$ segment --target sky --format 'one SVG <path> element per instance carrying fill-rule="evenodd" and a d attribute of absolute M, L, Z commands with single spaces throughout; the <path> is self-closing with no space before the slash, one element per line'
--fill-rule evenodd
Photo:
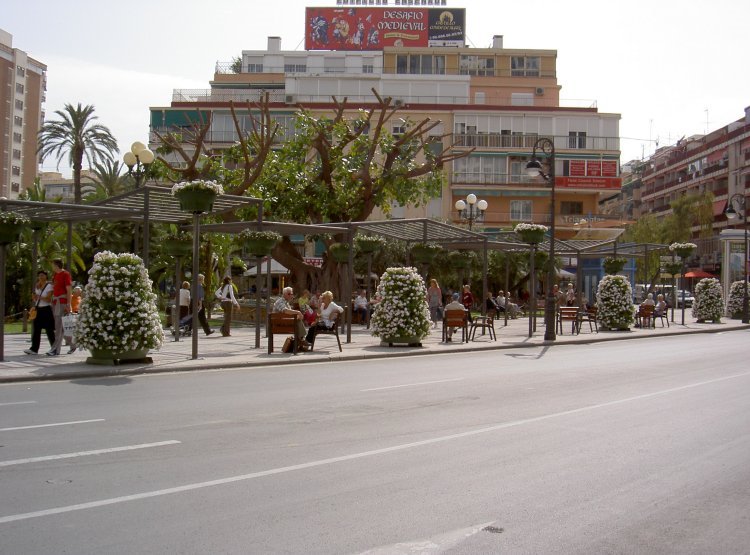
<path fill-rule="evenodd" d="M 748 69 L 746 27 L 750 17 L 750 2 L 739 0 L 715 0 L 709 3 L 695 0 L 567 1 L 447 0 L 448 7 L 465 8 L 467 44 L 476 48 L 490 47 L 493 35 L 504 35 L 504 48 L 556 49 L 561 105 L 578 106 L 595 104 L 600 112 L 620 114 L 622 163 L 649 156 L 659 146 L 674 144 L 682 137 L 706 133 L 743 117 L 745 107 L 750 106 L 750 73 Z M 283 50 L 304 50 L 304 7 L 335 6 L 335 0 L 150 0 L 131 0 L 123 5 L 101 0 L 3 0 L 0 27 L 13 35 L 13 45 L 48 66 L 47 120 L 68 103 L 94 104 L 100 122 L 110 128 L 123 154 L 134 141 L 148 142 L 149 107 L 169 106 L 173 88 L 208 89 L 217 62 L 229 62 L 244 50 L 265 50 L 268 36 L 281 36 Z M 56 162 L 50 159 L 43 164 L 43 171 L 56 171 Z M 69 177 L 70 169 L 61 165 L 60 171 Z"/>

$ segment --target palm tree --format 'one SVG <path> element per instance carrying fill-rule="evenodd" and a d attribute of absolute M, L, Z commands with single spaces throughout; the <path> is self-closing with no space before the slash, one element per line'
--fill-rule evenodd
<path fill-rule="evenodd" d="M 77 108 L 67 103 L 63 110 L 54 111 L 61 119 L 56 121 L 48 121 L 42 127 L 39 134 L 39 140 L 38 151 L 43 159 L 51 155 L 57 158 L 58 169 L 63 157 L 67 154 L 68 161 L 73 169 L 75 200 L 76 205 L 81 203 L 81 174 L 83 158 L 85 157 L 90 167 L 96 162 L 113 159 L 113 154 L 119 151 L 116 141 L 107 127 L 93 121 L 99 118 L 94 115 L 94 106 L 90 105 L 82 106 L 79 102 Z"/>
<path fill-rule="evenodd" d="M 92 202 L 105 199 L 119 194 L 125 192 L 134 188 L 127 178 L 121 175 L 123 167 L 119 161 L 113 161 L 109 159 L 105 159 L 102 163 L 95 163 L 93 175 L 94 183 L 96 187 L 95 191 L 90 194 L 86 197 L 87 202 Z"/>

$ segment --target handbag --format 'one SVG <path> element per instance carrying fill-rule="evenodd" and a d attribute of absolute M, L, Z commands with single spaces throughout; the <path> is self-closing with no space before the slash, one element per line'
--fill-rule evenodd
<path fill-rule="evenodd" d="M 45 286 L 40 293 L 39 297 L 35 305 L 29 309 L 28 316 L 28 321 L 32 321 L 36 318 L 38 306 L 42 296 L 43 296 L 45 291 L 46 291 L 49 284 L 46 284 Z"/>
<path fill-rule="evenodd" d="M 67 313 L 62 318 L 63 330 L 64 336 L 72 336 L 76 328 L 78 316 L 72 313 Z"/>
<path fill-rule="evenodd" d="M 28 317 L 26 318 L 30 321 L 32 321 L 36 318 L 37 314 L 37 307 L 35 306 L 31 308 L 30 308 L 28 312 Z"/>

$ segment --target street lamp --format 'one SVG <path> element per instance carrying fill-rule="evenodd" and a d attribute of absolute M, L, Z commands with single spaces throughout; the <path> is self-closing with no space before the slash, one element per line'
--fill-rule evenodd
<path fill-rule="evenodd" d="M 742 323 L 746 324 L 750 323 L 748 303 L 748 229 L 747 214 L 746 199 L 743 194 L 737 193 L 730 197 L 725 213 L 726 217 L 730 220 L 738 219 L 740 215 L 734 207 L 735 200 L 742 211 L 742 215 L 744 222 L 744 245 L 743 254 L 744 277 L 743 304 Z"/>
<path fill-rule="evenodd" d="M 467 222 L 471 231 L 474 220 L 478 222 L 483 221 L 485 211 L 488 207 L 487 201 L 483 200 L 478 200 L 476 195 L 471 193 L 466 196 L 466 201 L 462 200 L 456 200 L 455 207 L 458 212 L 458 217 L 465 222 Z"/>
<path fill-rule="evenodd" d="M 534 177 L 540 176 L 551 185 L 550 210 L 550 235 L 548 267 L 547 292 L 545 306 L 545 341 L 556 341 L 556 304 L 553 292 L 553 287 L 555 280 L 555 161 L 555 149 L 553 141 L 545 136 L 537 140 L 533 146 L 532 157 L 526 166 L 527 175 Z M 548 173 L 544 172 L 542 165 L 537 158 L 537 148 L 547 157 Z"/>
<path fill-rule="evenodd" d="M 123 159 L 128 168 L 128 175 L 132 176 L 135 180 L 136 188 L 139 188 L 142 180 L 147 174 L 149 166 L 154 162 L 155 156 L 142 142 L 134 142 L 131 146 L 130 151 L 124 154 Z"/>

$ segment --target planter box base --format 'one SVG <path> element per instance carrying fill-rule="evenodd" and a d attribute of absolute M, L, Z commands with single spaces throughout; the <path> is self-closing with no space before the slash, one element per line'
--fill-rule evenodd
<path fill-rule="evenodd" d="M 122 352 L 114 352 L 107 350 L 97 351 L 92 351 L 92 355 L 86 359 L 86 363 L 94 365 L 118 365 L 124 363 L 134 363 L 149 364 L 153 363 L 153 359 L 147 355 L 148 350 L 142 350 Z"/>
<path fill-rule="evenodd" d="M 399 338 L 381 338 L 381 346 L 385 346 L 392 347 L 396 346 L 409 347 L 422 347 L 421 341 L 416 337 L 403 337 Z"/>

